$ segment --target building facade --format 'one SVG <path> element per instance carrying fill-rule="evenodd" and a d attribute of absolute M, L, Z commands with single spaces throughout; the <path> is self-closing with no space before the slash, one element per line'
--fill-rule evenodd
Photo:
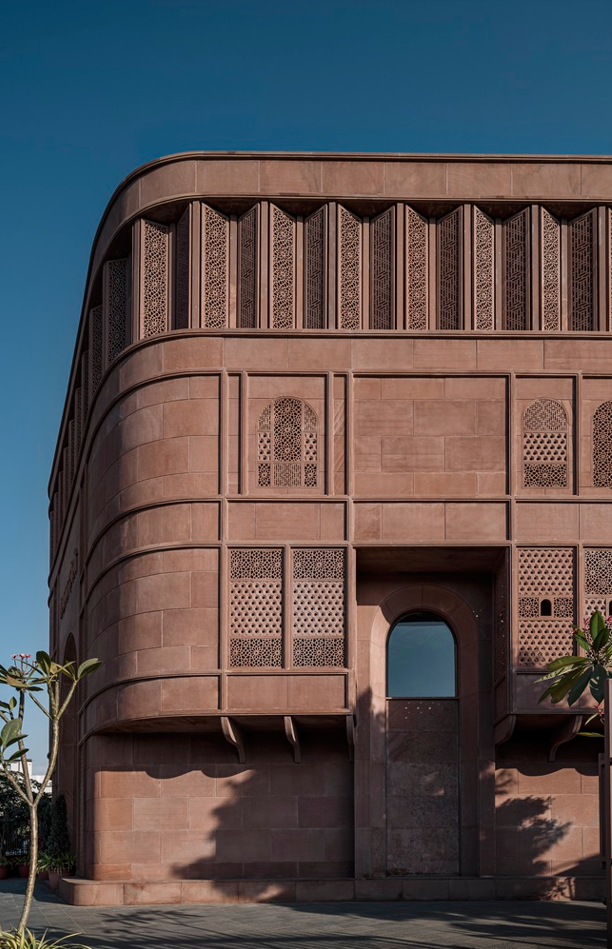
<path fill-rule="evenodd" d="M 612 613 L 612 161 L 601 158 L 221 154 L 191 153 L 155 161 L 131 173 L 111 198 L 94 242 L 65 408 L 50 483 L 52 649 L 60 659 L 99 657 L 105 664 L 82 685 L 78 707 L 63 723 L 57 786 L 67 796 L 79 876 L 62 884 L 64 896 L 77 903 L 244 900 L 598 897 L 602 888 L 598 824 L 597 743 L 577 736 L 586 707 L 540 705 L 538 679 L 551 659 L 572 649 L 572 625 L 595 606 Z"/>

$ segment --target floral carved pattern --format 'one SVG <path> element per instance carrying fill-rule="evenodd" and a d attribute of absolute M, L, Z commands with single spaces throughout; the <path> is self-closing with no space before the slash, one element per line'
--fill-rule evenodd
<path fill-rule="evenodd" d="M 474 207 L 474 252 L 475 256 L 474 275 L 474 292 L 475 328 L 481 330 L 490 330 L 494 328 L 494 223 L 488 216 L 477 207 Z"/>
<path fill-rule="evenodd" d="M 258 249 L 257 235 L 258 209 L 255 205 L 239 219 L 238 226 L 239 238 L 238 275 L 238 293 L 239 297 L 237 315 L 238 326 L 244 328 L 257 328 L 257 257 Z"/>
<path fill-rule="evenodd" d="M 147 338 L 168 331 L 168 261 L 169 227 L 145 219 L 144 224 L 142 274 L 142 337 Z"/>
<path fill-rule="evenodd" d="M 528 248 L 529 220 L 529 210 L 525 209 L 507 220 L 503 224 L 504 280 L 504 330 L 529 330 L 528 282 L 529 266 Z"/>
<path fill-rule="evenodd" d="M 341 206 L 339 212 L 339 294 L 340 328 L 356 330 L 361 328 L 361 310 L 362 306 L 361 293 L 362 225 L 358 218 Z"/>
<path fill-rule="evenodd" d="M 316 487 L 318 464 L 318 424 L 316 415 L 309 405 L 299 399 L 282 396 L 266 407 L 260 416 L 258 423 L 258 483 L 260 487 Z"/>
<path fill-rule="evenodd" d="M 106 274 L 105 322 L 107 330 L 107 343 L 108 363 L 111 364 L 125 348 L 129 341 L 128 306 L 128 259 L 119 259 L 106 262 Z"/>
<path fill-rule="evenodd" d="M 560 326 L 560 268 L 561 264 L 560 231 L 560 223 L 543 207 L 541 210 L 542 220 L 541 238 L 542 242 L 542 329 L 551 331 L 558 330 Z"/>
<path fill-rule="evenodd" d="M 558 656 L 572 650 L 575 586 L 574 551 L 570 548 L 520 548 L 518 552 L 519 560 L 519 596 L 518 605 L 519 645 L 518 664 L 524 666 L 544 666 Z"/>
<path fill-rule="evenodd" d="M 604 402 L 596 410 L 593 417 L 593 486 L 598 487 L 612 487 L 612 402 Z"/>
<path fill-rule="evenodd" d="M 103 342 L 103 310 L 102 306 L 94 307 L 90 312 L 89 339 L 89 405 L 93 400 L 93 398 L 99 387 L 102 376 Z"/>
<path fill-rule="evenodd" d="M 393 274 L 394 270 L 393 253 L 393 212 L 391 208 L 374 219 L 371 226 L 372 240 L 371 313 L 371 328 L 378 330 L 393 329 Z"/>
<path fill-rule="evenodd" d="M 227 324 L 228 296 L 229 223 L 226 217 L 208 206 L 203 207 L 204 227 L 203 302 L 203 325 L 210 328 L 224 328 Z"/>
<path fill-rule="evenodd" d="M 271 294 L 272 326 L 276 328 L 294 328 L 295 272 L 295 219 L 272 204 L 271 209 L 271 258 L 272 280 Z"/>
<path fill-rule="evenodd" d="M 570 287 L 569 292 L 570 314 L 570 329 L 577 331 L 591 331 L 595 329 L 595 267 L 596 255 L 594 241 L 596 230 L 596 211 L 593 210 L 571 222 L 569 226 L 570 242 Z"/>
<path fill-rule="evenodd" d="M 321 208 L 308 217 L 305 222 L 305 282 L 304 329 L 323 329 L 325 325 L 325 209 Z"/>
<path fill-rule="evenodd" d="M 188 328 L 190 321 L 190 254 L 191 250 L 190 237 L 190 231 L 191 209 L 188 207 L 183 214 L 177 224 L 176 231 L 176 303 L 174 321 L 174 328 L 179 330 Z"/>
<path fill-rule="evenodd" d="M 567 417 L 563 405 L 553 400 L 539 399 L 526 408 L 523 420 L 523 483 L 525 487 L 566 487 L 568 482 L 567 465 L 568 460 L 567 445 Z"/>
<path fill-rule="evenodd" d="M 427 329 L 428 319 L 428 225 L 426 219 L 411 208 L 406 206 L 406 272 L 407 292 L 406 299 L 407 329 L 422 330 Z"/>

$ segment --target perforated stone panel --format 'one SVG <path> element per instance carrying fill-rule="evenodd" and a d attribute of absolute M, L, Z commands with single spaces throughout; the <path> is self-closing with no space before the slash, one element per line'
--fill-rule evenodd
<path fill-rule="evenodd" d="M 294 218 L 272 204 L 270 211 L 271 217 L 271 321 L 274 328 L 294 328 L 295 295 L 295 222 Z"/>
<path fill-rule="evenodd" d="M 166 332 L 169 326 L 168 313 L 168 291 L 169 269 L 168 255 L 169 239 L 169 227 L 158 223 L 145 220 L 143 224 L 143 242 L 141 267 L 142 279 L 142 337 L 146 338 Z"/>
<path fill-rule="evenodd" d="M 393 228 L 394 220 L 393 211 L 389 209 L 378 216 L 371 222 L 372 248 L 371 301 L 371 325 L 373 329 L 384 330 L 393 328 L 393 303 L 394 253 Z"/>
<path fill-rule="evenodd" d="M 542 278 L 542 329 L 553 331 L 560 329 L 560 310 L 561 306 L 560 285 L 561 261 L 560 224 L 546 209 L 541 208 L 541 248 L 542 260 L 541 264 Z"/>
<path fill-rule="evenodd" d="M 244 328 L 257 328 L 257 265 L 258 243 L 257 239 L 258 209 L 255 205 L 239 219 L 238 226 L 239 247 L 238 264 L 238 298 L 237 321 L 238 326 Z"/>
<path fill-rule="evenodd" d="M 90 312 L 89 337 L 89 364 L 88 368 L 89 384 L 89 403 L 91 403 L 99 387 L 102 376 L 103 342 L 103 310 L 102 306 L 94 307 Z"/>
<path fill-rule="evenodd" d="M 360 219 L 344 208 L 339 206 L 339 319 L 340 327 L 344 329 L 360 329 L 362 304 L 361 297 L 362 225 Z"/>
<path fill-rule="evenodd" d="M 526 330 L 530 328 L 528 295 L 529 289 L 529 210 L 525 209 L 507 220 L 503 222 L 504 312 L 503 326 L 507 330 Z"/>
<path fill-rule="evenodd" d="M 520 548 L 518 552 L 519 565 L 518 576 L 518 617 L 519 637 L 518 666 L 545 666 L 556 657 L 572 651 L 575 594 L 574 583 L 574 551 L 570 548 Z M 542 616 L 542 601 L 549 603 L 551 615 Z"/>
<path fill-rule="evenodd" d="M 565 410 L 561 403 L 548 399 L 539 399 L 526 408 L 523 420 L 523 482 L 525 487 L 566 487 L 568 482 L 567 421 Z"/>
<path fill-rule="evenodd" d="M 249 548 L 230 550 L 230 592 L 229 615 L 230 639 L 230 666 L 265 666 L 282 667 L 282 553 L 281 549 Z"/>
<path fill-rule="evenodd" d="M 176 269 L 175 273 L 176 291 L 176 300 L 173 326 L 179 330 L 188 328 L 190 323 L 190 279 L 191 275 L 190 258 L 191 248 L 190 235 L 191 210 L 189 206 L 180 218 L 176 228 Z"/>
<path fill-rule="evenodd" d="M 570 252 L 569 289 L 570 329 L 577 331 L 591 331 L 596 329 L 595 321 L 596 253 L 595 241 L 596 233 L 596 211 L 592 210 L 569 223 Z"/>
<path fill-rule="evenodd" d="M 128 258 L 109 261 L 105 264 L 105 299 L 104 304 L 105 316 L 104 320 L 107 334 L 107 353 L 108 363 L 111 364 L 125 348 L 129 341 L 128 286 L 129 262 Z"/>
<path fill-rule="evenodd" d="M 444 217 L 437 223 L 438 251 L 438 328 L 444 330 L 461 329 L 461 288 L 462 284 L 460 268 L 461 264 L 461 226 L 462 220 L 461 211 L 457 209 Z"/>
<path fill-rule="evenodd" d="M 226 217 L 208 206 L 203 207 L 203 325 L 210 328 L 224 328 L 228 321 L 229 233 L 229 222 Z"/>
<path fill-rule="evenodd" d="M 474 207 L 474 302 L 475 324 L 476 329 L 485 330 L 494 329 L 494 223 L 480 208 Z"/>
<path fill-rule="evenodd" d="M 612 599 L 612 548 L 592 548 L 584 550 L 584 559 L 585 621 L 589 618 L 594 610 L 598 609 L 607 618 L 611 611 L 610 606 Z"/>
<path fill-rule="evenodd" d="M 304 291 L 305 295 L 304 308 L 304 329 L 323 329 L 325 325 L 325 226 L 326 220 L 325 209 L 321 208 L 306 218 L 304 226 L 305 234 L 305 270 Z"/>
<path fill-rule="evenodd" d="M 291 612 L 292 616 L 293 660 L 295 666 L 343 666 L 345 659 L 345 551 L 340 549 L 318 548 L 301 548 L 293 550 L 293 582 Z"/>
<path fill-rule="evenodd" d="M 612 487 L 612 402 L 604 402 L 595 411 L 593 419 L 593 485 L 597 487 Z"/>
<path fill-rule="evenodd" d="M 406 253 L 406 302 L 407 328 L 417 330 L 427 330 L 428 318 L 428 223 L 424 218 L 410 207 L 406 207 L 406 225 L 405 229 Z"/>
<path fill-rule="evenodd" d="M 310 406 L 301 400 L 289 397 L 280 397 L 264 409 L 258 421 L 258 486 L 263 487 L 317 487 L 318 424 L 316 415 Z"/>

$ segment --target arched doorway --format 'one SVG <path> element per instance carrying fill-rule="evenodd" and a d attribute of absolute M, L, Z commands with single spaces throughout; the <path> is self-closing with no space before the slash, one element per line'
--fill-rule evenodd
<path fill-rule="evenodd" d="M 400 875 L 415 874 L 458 874 L 460 870 L 459 757 L 459 702 L 457 696 L 457 652 L 455 636 L 449 624 L 433 611 L 413 610 L 400 617 L 391 627 L 387 643 L 387 717 L 386 721 L 387 847 L 387 873 Z"/>

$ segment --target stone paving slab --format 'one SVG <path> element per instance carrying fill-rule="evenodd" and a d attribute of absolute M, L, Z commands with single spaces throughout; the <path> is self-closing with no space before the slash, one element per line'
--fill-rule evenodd
<path fill-rule="evenodd" d="M 48 928 L 54 935 L 81 932 L 80 939 L 94 949 L 269 949 L 477 949 L 585 949 L 605 946 L 605 909 L 600 903 L 520 902 L 313 903 L 309 904 L 172 905 L 128 907 L 74 907 L 64 903 L 44 885 L 38 885 L 29 924 L 36 933 Z M 5 929 L 18 923 L 25 885 L 23 880 L 0 881 L 0 923 Z"/>

